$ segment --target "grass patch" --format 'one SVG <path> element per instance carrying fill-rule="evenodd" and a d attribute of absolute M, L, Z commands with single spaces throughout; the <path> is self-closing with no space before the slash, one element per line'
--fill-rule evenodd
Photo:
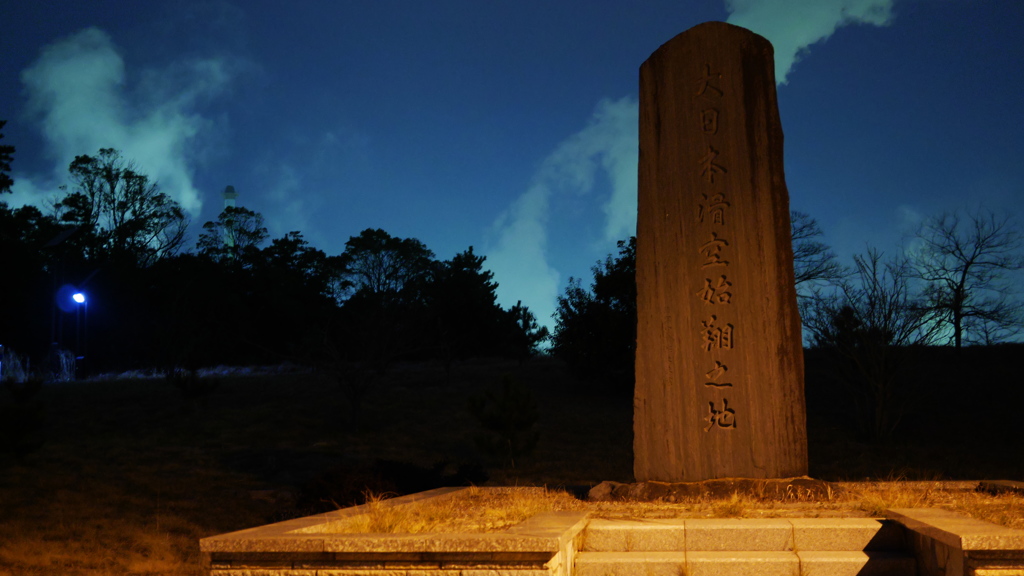
<path fill-rule="evenodd" d="M 835 484 L 836 490 L 830 497 L 822 499 L 804 499 L 776 500 L 738 493 L 718 499 L 704 497 L 673 502 L 612 502 L 590 503 L 589 509 L 595 517 L 610 519 L 649 518 L 756 518 L 819 517 L 881 517 L 888 508 L 939 508 L 1011 528 L 1024 529 L 1024 496 L 1006 493 L 994 495 L 976 490 L 974 482 L 912 481 L 890 480 L 863 482 L 841 482 Z"/>
<path fill-rule="evenodd" d="M 452 495 L 399 506 L 390 506 L 388 501 L 377 496 L 368 499 L 365 513 L 340 522 L 333 522 L 317 532 L 326 533 L 399 533 L 408 534 L 450 532 L 468 533 L 491 532 L 505 530 L 540 513 L 556 511 L 586 510 L 585 503 L 562 491 L 534 487 L 488 488 L 471 487 Z"/>
<path fill-rule="evenodd" d="M 839 483 L 828 499 L 792 498 L 781 500 L 737 492 L 723 498 L 701 497 L 674 502 L 584 502 L 562 491 L 534 487 L 500 488 L 470 488 L 456 494 L 393 507 L 387 499 L 376 497 L 368 499 L 365 513 L 319 528 L 317 533 L 396 533 L 409 534 L 443 532 L 489 532 L 505 530 L 537 514 L 555 511 L 587 511 L 595 518 L 614 519 L 837 517 L 843 518 L 882 517 L 888 508 L 941 508 L 1011 528 L 1024 529 L 1024 496 L 1009 494 L 992 495 L 975 489 L 972 482 L 933 482 L 891 480 L 887 481 Z"/>

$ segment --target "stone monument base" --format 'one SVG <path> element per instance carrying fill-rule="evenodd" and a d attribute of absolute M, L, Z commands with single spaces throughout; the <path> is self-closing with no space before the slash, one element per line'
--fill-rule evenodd
<path fill-rule="evenodd" d="M 611 481 L 605 481 L 591 489 L 588 494 L 588 499 L 592 501 L 623 501 L 621 500 L 675 502 L 703 497 L 718 498 L 726 498 L 736 494 L 774 500 L 793 500 L 822 499 L 826 500 L 837 492 L 828 482 L 805 477 L 774 479 L 728 478 L 691 482 L 670 483 L 653 481 L 633 483 L 622 483 Z"/>

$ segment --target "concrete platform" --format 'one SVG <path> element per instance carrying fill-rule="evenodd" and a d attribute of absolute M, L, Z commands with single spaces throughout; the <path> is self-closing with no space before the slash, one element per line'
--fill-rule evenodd
<path fill-rule="evenodd" d="M 805 576 L 811 574 L 823 576 L 915 576 L 917 561 L 908 551 L 903 527 L 895 522 L 873 519 L 798 519 L 692 519 L 627 521 L 591 520 L 583 534 L 581 551 L 576 558 L 574 576 L 718 576 L 723 574 L 745 576 Z"/>
<path fill-rule="evenodd" d="M 591 520 L 584 534 L 582 547 L 584 551 L 662 551 L 685 550 L 724 551 L 737 550 L 753 551 L 834 550 L 857 550 L 892 551 L 905 549 L 907 543 L 900 524 L 876 519 L 804 518 L 759 520 L 741 519 L 694 519 L 625 521 Z"/>
<path fill-rule="evenodd" d="M 891 509 L 886 511 L 886 516 L 906 527 L 910 541 L 909 546 L 914 552 L 922 574 L 940 576 L 1024 576 L 1024 530 L 1016 530 L 974 519 L 941 509 Z"/>
<path fill-rule="evenodd" d="M 786 552 L 770 551 L 690 551 L 684 552 L 584 552 L 577 555 L 575 576 L 704 576 L 739 575 L 764 576 L 913 576 L 917 567 L 913 557 L 907 554 L 888 552 L 823 551 Z"/>
<path fill-rule="evenodd" d="M 354 507 L 202 539 L 199 548 L 210 559 L 210 576 L 714 576 L 725 575 L 778 576 L 1024 576 L 1024 530 L 1014 530 L 936 509 L 889 509 L 886 519 L 842 518 L 596 520 L 581 511 L 540 514 L 505 531 L 482 533 L 380 534 L 331 534 L 331 525 L 365 512 L 366 507 Z M 428 499 L 453 497 L 461 488 L 445 488 L 389 500 L 387 506 L 411 505 Z"/>
<path fill-rule="evenodd" d="M 330 525 L 365 512 L 366 506 L 357 506 L 322 514 L 306 517 L 202 539 L 199 547 L 209 558 L 213 576 L 571 576 L 571 566 L 576 554 L 579 535 L 586 525 L 586 513 L 556 512 L 538 515 L 506 531 L 486 533 L 368 534 L 330 534 Z M 450 497 L 465 488 L 442 488 L 386 501 L 386 506 L 402 506 L 433 498 Z"/>

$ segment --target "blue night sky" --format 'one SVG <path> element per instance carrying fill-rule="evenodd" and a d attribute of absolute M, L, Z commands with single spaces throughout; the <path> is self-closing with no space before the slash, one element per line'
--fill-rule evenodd
<path fill-rule="evenodd" d="M 953 209 L 980 206 L 1024 214 L 1024 3 L 1019 0 L 886 0 L 412 1 L 50 1 L 0 0 L 0 119 L 7 120 L 3 143 L 15 145 L 13 205 L 45 202 L 64 183 L 71 158 L 114 146 L 191 212 L 193 236 L 223 208 L 221 193 L 229 183 L 239 192 L 239 204 L 262 213 L 274 238 L 295 229 L 330 255 L 342 252 L 346 240 L 366 228 L 383 228 L 394 236 L 419 238 L 443 260 L 471 246 L 487 257 L 505 307 L 522 299 L 546 324 L 570 275 L 590 279 L 589 268 L 635 230 L 638 68 L 664 41 L 705 20 L 726 20 L 761 33 L 774 43 L 791 207 L 815 217 L 844 261 L 870 244 L 892 253 L 922 218 Z"/>

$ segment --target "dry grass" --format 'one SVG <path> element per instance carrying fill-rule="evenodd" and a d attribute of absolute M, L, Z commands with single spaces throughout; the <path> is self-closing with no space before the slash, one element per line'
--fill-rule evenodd
<path fill-rule="evenodd" d="M 435 498 L 422 503 L 416 503 L 400 506 L 389 506 L 386 500 L 376 496 L 367 501 L 367 512 L 345 521 L 332 523 L 323 529 L 322 533 L 419 533 L 458 532 L 462 533 L 489 532 L 504 530 L 543 512 L 574 510 L 585 510 L 586 504 L 563 491 L 526 487 L 480 489 L 476 487 L 472 487 L 448 497 Z"/>
<path fill-rule="evenodd" d="M 572 510 L 590 512 L 594 517 L 610 519 L 667 518 L 775 518 L 798 517 L 882 517 L 889 508 L 941 508 L 1011 528 L 1024 529 L 1024 496 L 1011 494 L 993 495 L 976 490 L 973 482 L 932 482 L 889 480 L 891 481 L 838 483 L 834 492 L 825 499 L 801 498 L 778 500 L 739 493 L 723 498 L 696 498 L 679 502 L 583 502 L 562 491 L 539 488 L 471 488 L 455 495 L 401 506 L 390 506 L 386 499 L 376 495 L 367 502 L 367 512 L 342 522 L 336 522 L 320 531 L 324 533 L 390 533 L 487 532 L 504 530 L 542 512 Z"/>
<path fill-rule="evenodd" d="M 976 490 L 974 482 L 930 482 L 892 480 L 869 482 L 844 482 L 835 484 L 837 490 L 827 499 L 811 499 L 774 500 L 736 493 L 723 499 L 699 498 L 674 503 L 628 502 L 592 503 L 590 508 L 595 517 L 614 519 L 637 518 L 773 518 L 796 517 L 881 517 L 889 508 L 940 508 L 1011 528 L 1024 529 L 1024 496 L 1011 494 L 992 495 Z"/>
<path fill-rule="evenodd" d="M 867 482 L 849 485 L 847 498 L 870 515 L 880 515 L 887 508 L 917 508 L 928 507 L 944 509 L 1011 528 L 1024 529 L 1024 496 L 1010 493 L 995 495 L 976 490 L 968 483 L 920 482 Z"/>

